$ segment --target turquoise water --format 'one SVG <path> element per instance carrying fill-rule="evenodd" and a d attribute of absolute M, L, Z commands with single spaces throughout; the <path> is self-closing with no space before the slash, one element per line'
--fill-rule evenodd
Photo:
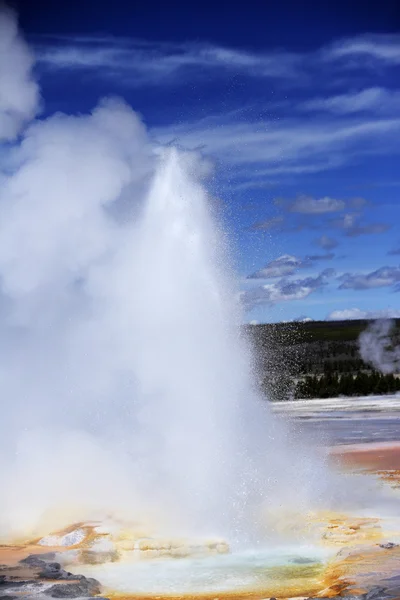
<path fill-rule="evenodd" d="M 78 572 L 98 578 L 106 589 L 124 595 L 175 596 L 173 595 L 233 593 L 237 590 L 249 591 L 290 586 L 291 581 L 313 579 L 319 575 L 330 552 L 314 547 L 295 547 L 271 548 L 254 552 L 250 551 L 200 558 L 166 559 L 126 561 L 103 565 L 79 567 Z"/>

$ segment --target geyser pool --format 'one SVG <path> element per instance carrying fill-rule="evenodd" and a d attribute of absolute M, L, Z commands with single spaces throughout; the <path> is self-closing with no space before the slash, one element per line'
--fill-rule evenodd
<path fill-rule="evenodd" d="M 244 593 L 248 597 L 272 594 L 287 596 L 313 594 L 324 588 L 324 563 L 332 553 L 315 547 L 299 545 L 295 547 L 283 546 L 255 551 L 239 552 L 222 556 L 213 556 L 198 558 L 164 559 L 134 562 L 128 560 L 105 565 L 70 567 L 75 571 L 101 580 L 105 593 L 118 596 L 143 597 L 181 597 L 222 595 L 239 596 Z"/>

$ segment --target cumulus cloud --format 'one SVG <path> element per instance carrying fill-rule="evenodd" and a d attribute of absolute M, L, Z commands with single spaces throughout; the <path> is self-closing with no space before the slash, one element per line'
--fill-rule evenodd
<path fill-rule="evenodd" d="M 300 279 L 290 282 L 282 282 L 274 284 L 267 284 L 263 286 L 263 292 L 268 302 L 274 303 L 278 302 L 303 299 L 310 295 L 315 289 L 315 285 L 320 286 L 316 283 L 316 279 L 307 278 L 302 280 Z"/>
<path fill-rule="evenodd" d="M 250 279 L 261 279 L 285 277 L 285 276 L 292 275 L 297 269 L 302 268 L 312 267 L 316 262 L 326 260 L 332 260 L 335 255 L 331 253 L 320 255 L 308 255 L 303 258 L 299 258 L 288 254 L 281 256 L 269 262 L 266 266 L 247 277 Z"/>
<path fill-rule="evenodd" d="M 250 279 L 258 279 L 282 277 L 293 274 L 297 269 L 303 265 L 302 259 L 287 254 L 279 257 L 269 262 L 266 266 L 249 276 Z"/>
<path fill-rule="evenodd" d="M 323 235 L 317 239 L 316 242 L 317 245 L 326 250 L 330 250 L 338 246 L 338 244 L 337 240 L 326 235 Z"/>
<path fill-rule="evenodd" d="M 329 278 L 333 276 L 335 272 L 333 269 L 326 269 L 316 276 L 289 280 L 284 278 L 277 282 L 266 284 L 258 288 L 244 292 L 242 295 L 242 301 L 246 309 L 250 309 L 257 305 L 268 304 L 272 305 L 283 302 L 305 299 L 313 293 L 322 289 L 327 285 Z"/>
<path fill-rule="evenodd" d="M 372 311 L 359 309 L 360 308 L 351 308 L 347 309 L 333 310 L 327 317 L 326 316 L 327 320 L 354 320 L 377 319 L 383 319 L 400 318 L 400 309 L 391 309 L 391 308 L 379 310 Z"/>
<path fill-rule="evenodd" d="M 344 289 L 363 290 L 384 287 L 394 286 L 400 282 L 400 267 L 392 267 L 384 266 L 370 273 L 365 274 L 361 273 L 346 273 L 340 277 L 341 283 L 338 289 Z"/>
<path fill-rule="evenodd" d="M 0 6 L 0 140 L 13 140 L 19 133 L 23 125 L 35 115 L 39 106 L 39 89 L 32 76 L 33 58 L 28 47 L 18 32 L 16 15 L 9 9 Z"/>

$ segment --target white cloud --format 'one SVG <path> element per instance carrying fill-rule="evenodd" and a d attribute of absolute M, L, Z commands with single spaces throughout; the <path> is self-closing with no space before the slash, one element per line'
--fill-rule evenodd
<path fill-rule="evenodd" d="M 329 97 L 317 98 L 311 99 L 303 103 L 300 107 L 301 110 L 310 111 L 314 110 L 331 112 L 337 114 L 346 114 L 371 111 L 385 112 L 398 111 L 400 108 L 400 92 L 396 90 L 389 90 L 384 88 L 372 87 L 360 91 L 347 93 Z"/>
<path fill-rule="evenodd" d="M 250 309 L 258 305 L 269 304 L 271 305 L 283 302 L 299 300 L 306 298 L 313 293 L 324 288 L 327 284 L 329 278 L 335 274 L 334 269 L 326 269 L 318 275 L 299 279 L 291 280 L 284 278 L 277 282 L 267 284 L 255 289 L 242 292 L 241 299 L 246 309 Z"/>
<path fill-rule="evenodd" d="M 369 314 L 368 311 L 364 311 L 358 308 L 349 308 L 351 309 L 334 310 L 327 316 L 327 320 L 344 320 L 359 319 L 363 319 L 368 318 L 367 315 Z"/>
<path fill-rule="evenodd" d="M 0 140 L 12 140 L 17 136 L 22 126 L 37 113 L 39 102 L 39 89 L 32 76 L 33 58 L 29 49 L 18 32 L 16 15 L 10 10 L 0 7 Z"/>
<path fill-rule="evenodd" d="M 373 155 L 399 153 L 398 138 L 400 130 L 400 118 L 368 120 L 362 122 L 345 119 L 333 122 L 316 119 L 307 121 L 290 118 L 284 118 L 276 122 L 270 120 L 254 122 L 250 121 L 240 122 L 237 118 L 230 123 L 222 115 L 176 126 L 157 127 L 153 131 L 154 136 L 162 143 L 170 143 L 173 139 L 188 148 L 201 148 L 206 153 L 235 168 L 235 177 L 241 186 L 245 182 L 247 188 L 259 186 L 260 182 L 257 178 L 254 167 L 264 170 L 268 168 L 284 167 L 286 173 L 295 173 L 299 166 L 307 163 L 313 166 L 314 172 L 337 168 L 364 155 Z M 381 143 L 375 144 L 378 135 Z"/>
<path fill-rule="evenodd" d="M 251 189 L 264 189 L 272 186 L 276 179 L 282 179 L 281 176 L 286 175 L 290 176 L 297 175 L 305 175 L 319 172 L 326 169 L 333 169 L 342 165 L 343 159 L 339 157 L 325 157 L 322 163 L 320 159 L 314 164 L 297 164 L 292 160 L 285 165 L 276 166 L 264 167 L 260 165 L 254 170 L 250 180 L 229 183 L 229 188 L 237 191 Z"/>
<path fill-rule="evenodd" d="M 96 72 L 99 77 L 111 77 L 122 73 L 129 78 L 126 82 L 130 85 L 162 85 L 190 72 L 191 78 L 199 78 L 213 71 L 220 72 L 245 72 L 248 76 L 279 79 L 294 78 L 296 70 L 302 59 L 297 55 L 286 52 L 256 53 L 202 43 L 153 43 L 138 39 L 100 38 L 65 37 L 56 39 L 56 44 L 45 40 L 36 48 L 39 64 L 46 69 L 89 70 Z"/>
<path fill-rule="evenodd" d="M 252 279 L 260 279 L 281 277 L 293 274 L 298 268 L 302 266 L 303 261 L 301 259 L 291 255 L 283 255 L 271 261 L 263 268 L 248 277 Z"/>
<path fill-rule="evenodd" d="M 113 76 L 116 72 L 128 75 L 130 85 L 140 84 L 161 85 L 166 81 L 176 78 L 177 74 L 188 73 L 193 77 L 200 77 L 202 69 L 232 72 L 241 72 L 251 77 L 284 79 L 294 87 L 311 77 L 315 77 L 315 71 L 326 69 L 327 62 L 331 71 L 343 73 L 355 66 L 369 70 L 371 67 L 367 58 L 381 61 L 381 67 L 396 65 L 399 61 L 398 57 L 399 41 L 398 36 L 382 35 L 350 38 L 308 53 L 293 53 L 279 49 L 261 52 L 225 47 L 202 43 L 187 43 L 149 42 L 145 40 L 107 36 L 44 36 L 36 48 L 39 63 L 46 68 L 55 69 L 94 69 L 99 77 Z"/>
<path fill-rule="evenodd" d="M 400 63 L 400 36 L 387 34 L 367 34 L 352 38 L 346 39 L 336 43 L 324 52 L 324 59 L 328 61 L 337 60 L 347 60 L 348 67 L 358 68 L 364 66 L 373 69 L 377 63 L 381 63 L 381 67 L 390 64 L 396 65 Z"/>
<path fill-rule="evenodd" d="M 273 303 L 292 300 L 298 300 L 303 299 L 310 295 L 314 290 L 315 288 L 308 283 L 304 283 L 300 280 L 299 280 L 290 284 L 266 284 L 262 288 L 266 298 L 268 298 L 269 302 Z"/>
<path fill-rule="evenodd" d="M 400 267 L 382 267 L 368 274 L 356 273 L 346 273 L 340 277 L 341 283 L 338 289 L 346 289 L 363 290 L 376 288 L 393 286 L 400 281 Z"/>
<path fill-rule="evenodd" d="M 283 255 L 269 262 L 266 266 L 249 276 L 248 279 L 264 279 L 284 277 L 291 275 L 300 268 L 312 267 L 317 262 L 323 260 L 329 260 L 333 259 L 335 255 L 332 253 L 328 253 L 323 255 L 308 255 L 303 258 L 299 258 L 288 254 Z"/>
<path fill-rule="evenodd" d="M 386 309 L 371 311 L 366 310 L 362 310 L 358 308 L 349 308 L 351 309 L 334 310 L 327 316 L 327 320 L 346 320 L 369 319 L 400 318 L 400 309 L 394 309 L 390 308 Z"/>
<path fill-rule="evenodd" d="M 400 120 L 397 108 L 398 93 L 375 85 L 348 92 L 349 86 L 346 81 L 345 93 L 334 96 L 310 99 L 303 104 L 295 99 L 276 101 L 277 110 L 283 102 L 287 102 L 286 109 L 277 121 L 268 117 L 254 118 L 255 110 L 265 112 L 265 107 L 248 105 L 230 114 L 222 114 L 179 125 L 174 124 L 155 128 L 153 133 L 162 143 L 174 140 L 191 149 L 198 148 L 236 169 L 229 185 L 235 190 L 267 187 L 272 179 L 280 179 L 293 175 L 303 175 L 336 168 L 354 161 L 365 155 L 382 155 L 399 152 L 398 143 Z M 203 77 L 210 81 L 235 74 L 262 79 L 274 78 L 278 81 L 277 88 L 303 86 L 320 76 L 323 86 L 335 76 L 352 78 L 346 63 L 352 63 L 367 43 L 379 53 L 395 56 L 398 40 L 389 36 L 364 39 L 356 38 L 306 54 L 275 51 L 260 53 L 202 43 L 152 43 L 141 40 L 122 39 L 102 37 L 87 38 L 82 37 L 42 39 L 37 48 L 40 69 L 61 70 L 90 70 L 91 77 L 114 78 L 123 86 L 178 86 Z M 298 113 L 308 109 L 310 119 L 306 122 Z M 368 107 L 378 109 L 371 113 L 365 112 Z M 322 76 L 329 68 L 329 78 Z"/>

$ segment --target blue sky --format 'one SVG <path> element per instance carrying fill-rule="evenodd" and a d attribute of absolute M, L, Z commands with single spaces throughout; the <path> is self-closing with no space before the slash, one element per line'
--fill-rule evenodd
<path fill-rule="evenodd" d="M 43 115 L 59 110 L 69 113 L 89 111 L 103 95 L 121 95 L 140 113 L 156 141 L 197 149 L 214 160 L 215 167 L 210 189 L 221 201 L 223 216 L 231 234 L 234 257 L 247 311 L 246 320 L 269 321 L 290 320 L 305 316 L 320 320 L 332 316 L 361 316 L 400 309 L 400 39 L 400 16 L 395 2 L 297 2 L 206 3 L 90 1 L 16 2 L 23 32 L 36 51 L 36 69 L 44 100 Z"/>

